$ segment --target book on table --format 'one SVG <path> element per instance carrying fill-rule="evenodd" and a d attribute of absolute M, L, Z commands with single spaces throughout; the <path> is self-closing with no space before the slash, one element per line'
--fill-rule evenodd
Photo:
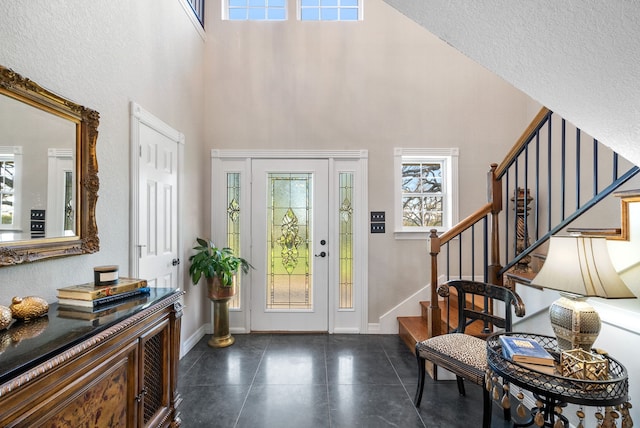
<path fill-rule="evenodd" d="M 122 299 L 121 300 L 101 305 L 95 308 L 91 307 L 86 307 L 74 305 L 58 305 L 57 313 L 58 317 L 92 321 L 99 320 L 100 324 L 107 322 L 111 319 L 117 317 L 119 312 L 125 310 L 129 309 L 147 302 L 147 295 L 143 294 L 138 296 Z"/>
<path fill-rule="evenodd" d="M 548 366 L 555 366 L 555 359 L 539 342 L 532 338 L 516 336 L 502 335 L 499 337 L 502 345 L 502 352 L 504 357 L 518 363 L 527 363 Z"/>
<path fill-rule="evenodd" d="M 57 294 L 57 298 L 91 301 L 97 299 L 116 295 L 137 289 L 147 287 L 147 281 L 143 279 L 129 278 L 120 278 L 117 284 L 105 286 L 96 286 L 94 282 L 59 288 Z"/>
<path fill-rule="evenodd" d="M 58 298 L 58 304 L 62 306 L 74 306 L 92 308 L 98 308 L 104 305 L 117 303 L 133 297 L 142 295 L 143 294 L 147 294 L 151 291 L 149 287 L 143 287 L 117 294 L 99 298 L 92 300 L 71 299 L 65 298 Z"/>

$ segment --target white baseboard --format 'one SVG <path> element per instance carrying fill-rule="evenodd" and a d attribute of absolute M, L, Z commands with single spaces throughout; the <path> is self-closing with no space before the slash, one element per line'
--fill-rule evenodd
<path fill-rule="evenodd" d="M 184 357 L 204 336 L 211 328 L 210 324 L 204 324 L 199 328 L 189 337 L 181 340 L 180 353 L 180 359 Z"/>
<path fill-rule="evenodd" d="M 381 334 L 380 331 L 380 324 L 378 323 L 369 323 L 367 326 L 367 334 Z"/>
<path fill-rule="evenodd" d="M 430 298 L 431 285 L 426 285 L 390 310 L 381 316 L 378 324 L 370 324 L 369 332 L 372 333 L 371 328 L 372 325 L 378 325 L 377 334 L 397 334 L 399 326 L 398 325 L 397 317 L 408 316 L 419 316 L 421 313 L 419 302 L 431 299 Z"/>
<path fill-rule="evenodd" d="M 333 332 L 331 333 L 336 334 L 359 334 L 362 332 L 357 328 L 334 328 Z"/>

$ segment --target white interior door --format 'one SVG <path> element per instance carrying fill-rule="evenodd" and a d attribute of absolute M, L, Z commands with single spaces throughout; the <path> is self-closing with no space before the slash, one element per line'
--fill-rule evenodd
<path fill-rule="evenodd" d="M 135 224 L 134 249 L 132 257 L 132 275 L 146 279 L 150 287 L 164 287 L 177 288 L 179 284 L 179 247 L 178 218 L 179 190 L 178 186 L 179 170 L 179 145 L 183 136 L 135 105 L 131 105 L 136 121 L 133 134 L 137 151 L 137 181 L 134 196 L 134 210 L 138 216 L 133 220 Z"/>
<path fill-rule="evenodd" d="M 328 160 L 308 159 L 258 159 L 252 161 L 252 252 L 251 261 L 255 268 L 251 275 L 251 330 L 256 331 L 328 331 L 328 271 L 329 267 L 328 218 Z"/>

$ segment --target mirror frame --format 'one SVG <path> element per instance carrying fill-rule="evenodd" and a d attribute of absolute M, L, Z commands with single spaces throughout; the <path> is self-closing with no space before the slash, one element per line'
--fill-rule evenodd
<path fill-rule="evenodd" d="M 98 133 L 99 113 L 66 99 L 43 88 L 29 79 L 24 77 L 10 69 L 0 65 L 0 93 L 76 123 L 76 175 L 75 179 L 77 187 L 76 220 L 76 235 L 69 237 L 41 238 L 28 241 L 24 240 L 0 244 L 0 267 L 17 265 L 49 258 L 93 253 L 99 251 L 99 240 L 95 212 L 99 186 L 98 167 L 96 152 L 96 145 Z"/>

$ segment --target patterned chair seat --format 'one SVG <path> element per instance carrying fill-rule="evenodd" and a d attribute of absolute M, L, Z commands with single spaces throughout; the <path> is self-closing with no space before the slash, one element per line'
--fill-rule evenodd
<path fill-rule="evenodd" d="M 461 333 L 452 333 L 431 338 L 418 343 L 416 346 L 416 352 L 423 358 L 437 365 L 454 373 L 461 373 L 463 377 L 476 384 L 482 385 L 485 372 L 487 365 L 486 342 L 479 338 Z"/>
<path fill-rule="evenodd" d="M 425 383 L 426 361 L 430 361 L 434 366 L 434 380 L 437 380 L 437 367 L 439 366 L 450 371 L 455 374 L 460 395 L 465 396 L 464 379 L 482 386 L 483 396 L 483 428 L 489 428 L 491 424 L 491 412 L 492 402 L 488 392 L 484 386 L 487 366 L 487 356 L 486 343 L 483 339 L 463 333 L 464 329 L 469 322 L 481 320 L 487 328 L 497 328 L 509 332 L 512 326 L 511 306 L 517 316 L 524 316 L 525 309 L 520 297 L 513 291 L 501 286 L 474 281 L 456 280 L 439 285 L 437 292 L 442 297 L 449 297 L 449 287 L 456 288 L 458 297 L 458 323 L 459 329 L 453 332 L 430 338 L 417 343 L 415 349 L 418 366 L 418 385 L 415 398 L 415 406 L 419 407 L 421 402 Z M 467 307 L 467 296 L 480 297 L 483 302 L 492 300 L 503 301 L 506 307 L 504 318 L 474 306 Z M 505 407 L 504 412 L 505 419 L 510 419 L 510 410 Z M 482 305 L 482 307 L 492 307 L 492 305 Z"/>

